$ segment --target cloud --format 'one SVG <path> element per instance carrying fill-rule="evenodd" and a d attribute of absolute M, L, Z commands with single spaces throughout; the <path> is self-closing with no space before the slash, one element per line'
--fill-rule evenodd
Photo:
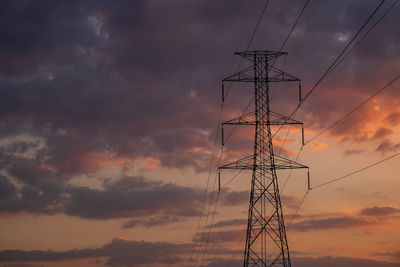
<path fill-rule="evenodd" d="M 248 3 L 241 1 L 161 1 L 156 4 L 150 0 L 85 2 L 73 0 L 62 3 L 47 0 L 39 3 L 30 0 L 5 2 L 0 10 L 0 61 L 0 134 L 2 139 L 24 134 L 43 140 L 43 147 L 30 146 L 38 152 L 31 158 L 25 157 L 28 153 L 27 142 L 15 142 L 14 148 L 1 152 L 0 212 L 30 212 L 51 214 L 63 212 L 72 216 L 91 219 L 161 216 L 168 212 L 173 216 L 196 216 L 201 198 L 200 190 L 136 177 L 104 182 L 102 189 L 69 185 L 68 181 L 75 176 L 98 171 L 111 164 L 113 160 L 123 158 L 133 162 L 138 159 L 153 159 L 153 163 L 146 166 L 152 168 L 191 168 L 200 172 L 206 170 L 213 147 L 213 139 L 220 100 L 220 91 L 216 89 L 228 70 L 233 51 L 245 46 L 241 40 L 247 40 L 251 33 L 245 30 L 242 35 L 237 29 L 243 26 L 249 10 Z M 322 129 L 370 95 L 375 88 L 380 88 L 399 67 L 399 39 L 396 14 L 390 13 L 355 51 L 329 75 L 302 108 L 305 124 L 316 130 Z M 310 88 L 344 46 L 343 40 L 350 36 L 375 4 L 362 1 L 342 1 L 320 3 L 316 12 L 298 25 L 286 48 L 290 51 L 285 66 L 288 72 L 301 78 L 305 88 Z M 388 90 L 371 103 L 355 113 L 328 133 L 336 140 L 369 141 L 375 135 L 384 138 L 398 121 L 398 90 Z M 252 49 L 265 49 L 262 44 L 269 44 L 268 49 L 278 49 L 293 23 L 293 11 L 300 11 L 301 5 L 288 1 L 278 1 L 268 11 L 268 23 L 261 23 L 259 32 L 269 32 L 255 37 Z M 275 90 L 273 103 L 278 112 L 289 112 L 298 104 L 292 90 Z M 221 198 L 224 205 L 246 203 L 249 195 L 242 192 L 233 192 Z M 232 90 L 228 104 L 241 106 L 247 97 L 247 90 Z M 397 144 L 388 142 L 377 149 L 383 152 L 397 149 Z M 229 152 L 240 153 L 248 147 L 244 140 Z M 254 10 L 260 10 L 261 3 L 256 3 Z M 135 218 L 138 224 L 148 219 Z"/>
<path fill-rule="evenodd" d="M 0 127 L 3 136 L 11 136 L 23 132 L 43 138 L 47 146 L 42 153 L 45 163 L 57 169 L 60 174 L 76 174 L 98 170 L 106 166 L 113 157 L 134 159 L 153 158 L 159 167 L 180 168 L 193 168 L 197 171 L 207 170 L 220 98 L 214 86 L 226 75 L 226 62 L 243 38 L 234 26 L 241 26 L 246 18 L 247 5 L 240 1 L 200 2 L 189 4 L 184 1 L 150 4 L 146 1 L 125 2 L 121 5 L 113 2 L 87 3 L 72 1 L 59 5 L 47 0 L 39 4 L 27 0 L 23 4 L 9 3 L 3 5 L 0 25 L 14 25 L 13 30 L 6 26 L 0 28 L 5 41 L 1 43 L 0 56 L 3 63 L 0 69 L 0 116 L 2 123 Z M 329 91 L 320 88 L 318 100 L 304 107 L 311 126 L 321 128 L 333 118 L 366 95 L 365 85 L 377 84 L 373 77 L 386 78 L 385 67 L 391 65 L 398 56 L 397 49 L 390 49 L 398 40 L 394 26 L 389 26 L 384 37 L 377 31 L 374 38 L 353 52 L 351 64 L 344 63 Z M 301 23 L 292 37 L 297 42 L 288 42 L 288 49 L 295 51 L 288 58 L 289 72 L 304 79 L 304 84 L 309 85 L 343 45 L 335 36 L 347 36 L 350 27 L 361 18 L 361 13 L 353 10 L 368 11 L 365 3 L 358 1 L 350 4 L 343 2 L 337 5 L 325 3 L 318 8 L 331 16 L 321 16 L 318 11 L 313 18 L 319 20 L 311 30 Z M 285 1 L 275 5 L 275 11 L 270 14 L 269 23 L 265 23 L 262 30 L 271 34 L 257 37 L 257 43 L 269 43 L 271 48 L 280 46 L 279 40 L 284 38 L 291 26 L 293 7 L 283 8 L 293 4 Z M 357 116 L 344 126 L 332 131 L 333 135 L 356 139 L 364 136 L 365 124 L 371 117 L 371 111 Z M 276 95 L 276 106 L 285 111 L 292 110 L 293 106 L 286 96 L 290 93 L 279 89 Z M 229 97 L 233 105 L 241 104 L 247 91 L 239 91 Z M 396 19 L 386 16 L 387 25 L 395 25 Z M 306 70 L 301 66 L 306 59 L 310 67 Z M 371 75 L 377 69 L 382 69 L 382 75 Z M 310 43 L 317 35 L 321 44 Z M 334 14 L 341 14 L 342 20 L 339 24 Z M 238 146 L 232 152 L 244 151 Z"/>
<path fill-rule="evenodd" d="M 319 150 L 327 147 L 329 145 L 325 144 L 316 142 L 313 142 L 312 145 L 314 150 Z"/>
<path fill-rule="evenodd" d="M 90 219 L 132 218 L 137 217 L 141 218 L 129 222 L 124 226 L 145 225 L 150 226 L 161 225 L 183 219 L 180 217 L 191 217 L 199 215 L 203 194 L 201 189 L 192 187 L 178 185 L 174 183 L 164 183 L 160 180 L 156 181 L 139 176 L 125 176 L 115 179 L 105 179 L 101 188 L 93 188 L 86 186 L 77 186 L 70 183 L 68 177 L 61 177 L 52 169 L 33 161 L 22 158 L 16 158 L 12 160 L 9 156 L 3 165 L 8 172 L 6 176 L 0 174 L 0 213 L 9 213 L 26 212 L 48 214 L 63 213 L 67 215 Z M 225 190 L 221 201 L 222 205 L 240 205 L 243 192 Z M 153 216 L 152 218 L 143 218 Z"/>
<path fill-rule="evenodd" d="M 157 265 L 164 264 L 174 266 L 177 264 L 184 264 L 197 245 L 189 243 L 180 243 L 180 244 L 164 242 L 156 242 L 134 241 L 122 237 L 118 237 L 113 239 L 110 243 L 94 248 L 75 249 L 62 251 L 42 250 L 4 250 L 0 251 L 0 262 L 10 264 L 15 263 L 16 266 L 18 262 L 24 263 L 47 262 L 66 262 L 74 260 L 84 260 L 89 261 L 96 258 L 105 258 L 107 266 L 140 266 Z M 210 255 L 230 255 L 234 252 L 239 252 L 221 247 L 209 252 Z"/>
<path fill-rule="evenodd" d="M 147 180 L 141 177 L 125 177 L 115 182 L 107 181 L 104 184 L 104 190 L 93 189 L 86 187 L 73 187 L 66 189 L 70 196 L 64 205 L 66 214 L 69 215 L 92 219 L 99 219 L 118 218 L 140 216 L 145 216 L 167 212 L 172 215 L 189 216 L 194 216 L 199 214 L 198 208 L 201 200 L 201 194 L 200 190 L 188 187 L 179 186 L 175 184 L 164 184 L 158 181 Z"/>
<path fill-rule="evenodd" d="M 340 217 L 321 219 L 313 219 L 305 220 L 295 223 L 291 224 L 290 230 L 301 231 L 319 230 L 330 229 L 339 229 L 348 228 L 373 224 L 375 222 L 359 217 L 361 218 L 346 216 L 342 216 L 344 217 Z"/>
<path fill-rule="evenodd" d="M 231 191 L 224 189 L 220 192 L 220 202 L 224 205 L 239 205 L 244 204 L 248 205 L 250 195 L 250 191 Z M 286 206 L 292 209 L 298 208 L 297 207 L 298 203 L 298 199 L 297 198 L 292 196 L 282 195 L 281 198 L 281 202 Z"/>
<path fill-rule="evenodd" d="M 2 192 L 0 199 L 0 213 L 30 212 L 34 213 L 53 214 L 61 211 L 62 207 L 61 202 L 63 189 L 65 185 L 65 181 L 56 178 L 53 172 L 47 168 L 31 161 L 19 157 L 11 159 L 8 155 L 2 163 L 2 167 L 6 167 L 7 175 L 0 175 L 0 192 Z"/>
<path fill-rule="evenodd" d="M 371 207 L 366 207 L 362 209 L 357 212 L 348 213 L 326 214 L 318 214 L 304 215 L 298 216 L 295 222 L 291 225 L 290 230 L 299 231 L 328 230 L 333 229 L 343 229 L 352 228 L 360 226 L 371 226 L 375 225 L 379 222 L 395 218 L 393 215 L 400 213 L 400 209 L 394 206 L 375 206 Z"/>
<path fill-rule="evenodd" d="M 231 192 L 227 190 L 222 190 L 220 193 L 220 200 L 223 205 L 227 205 L 229 206 L 243 204 L 247 202 L 248 202 L 249 196 L 249 191 L 237 191 Z"/>
<path fill-rule="evenodd" d="M 346 149 L 343 154 L 346 156 L 357 155 L 355 154 L 360 154 L 365 150 L 359 149 Z"/>
<path fill-rule="evenodd" d="M 377 152 L 381 152 L 384 153 L 396 151 L 400 149 L 400 143 L 394 144 L 391 142 L 387 140 L 386 140 L 380 144 L 376 149 Z"/>
<path fill-rule="evenodd" d="M 383 256 L 387 256 L 398 261 L 400 264 L 400 251 L 389 251 L 391 252 L 377 253 L 376 254 L 376 255 Z"/>
<path fill-rule="evenodd" d="M 207 240 L 211 243 L 237 242 L 237 241 L 243 240 L 246 233 L 242 230 L 230 230 L 228 231 L 212 231 L 208 232 L 198 233 L 194 236 L 193 241 L 196 242 Z"/>
<path fill-rule="evenodd" d="M 387 115 L 386 119 L 385 117 L 385 121 L 386 121 L 390 124 L 394 126 L 396 126 L 400 124 L 400 112 L 394 112 Z"/>
<path fill-rule="evenodd" d="M 394 267 L 398 266 L 398 263 L 386 262 L 379 261 L 366 259 L 355 258 L 337 257 L 321 257 L 317 258 L 305 257 L 291 257 L 292 266 L 293 265 L 300 267 L 318 267 L 322 266 L 327 267 L 338 267 L 336 266 L 347 267 L 361 266 L 370 267 Z M 215 259 L 209 263 L 208 267 L 225 266 L 229 266 L 238 267 L 243 265 L 243 260 L 239 259 Z"/>
<path fill-rule="evenodd" d="M 338 266 L 345 267 L 361 266 L 366 267 L 393 267 L 398 266 L 398 263 L 384 262 L 372 260 L 355 258 L 335 257 L 322 257 L 318 258 L 294 258 L 292 264 L 300 267 L 313 266 L 336 267 Z"/>
<path fill-rule="evenodd" d="M 181 216 L 190 217 L 199 215 L 202 198 L 202 190 L 185 186 L 181 186 L 171 183 L 165 184 L 159 181 L 148 180 L 142 177 L 124 177 L 114 182 L 106 181 L 103 190 L 92 189 L 87 187 L 71 187 L 67 189 L 69 196 L 68 200 L 64 203 L 65 213 L 68 215 L 81 217 L 91 219 L 101 219 L 118 218 L 153 215 L 159 213 L 174 216 Z M 230 199 L 239 194 L 235 191 L 230 191 L 225 193 L 225 197 Z M 231 203 L 221 202 L 224 205 L 238 205 L 240 202 Z M 161 217 L 160 222 L 168 218 L 166 217 Z"/>
<path fill-rule="evenodd" d="M 176 244 L 160 242 L 156 242 L 132 241 L 120 238 L 115 238 L 112 242 L 98 248 L 82 249 L 77 249 L 65 251 L 48 251 L 34 250 L 30 251 L 16 250 L 6 250 L 0 251 L 0 262 L 44 262 L 61 261 L 92 258 L 103 257 L 107 257 L 107 265 L 113 266 L 115 265 L 119 266 L 123 265 L 128 266 L 140 266 L 146 264 L 173 264 L 184 261 L 181 254 L 190 253 L 192 249 L 191 244 Z"/>
<path fill-rule="evenodd" d="M 394 206 L 375 206 L 373 207 L 368 207 L 364 208 L 360 211 L 360 215 L 371 216 L 389 216 L 398 213 L 400 213 L 400 209 Z"/>
<path fill-rule="evenodd" d="M 181 217 L 176 216 L 162 215 L 163 216 L 158 216 L 146 219 L 141 219 L 131 220 L 123 224 L 123 228 L 125 229 L 132 228 L 138 226 L 152 227 L 157 226 L 163 226 L 172 223 L 179 222 L 183 220 Z"/>
<path fill-rule="evenodd" d="M 217 222 L 210 226 L 213 228 L 225 227 L 234 226 L 247 226 L 247 219 L 233 219 L 229 220 L 225 220 Z"/>
<path fill-rule="evenodd" d="M 228 266 L 235 266 L 240 267 L 238 266 L 243 266 L 243 260 L 233 259 L 212 259 L 212 260 L 207 266 L 207 267 L 211 267 Z"/>
<path fill-rule="evenodd" d="M 189 255 L 193 248 L 193 244 L 177 244 L 162 242 L 155 242 L 133 241 L 122 238 L 115 238 L 113 241 L 98 248 L 82 249 L 76 249 L 64 251 L 35 250 L 31 251 L 17 250 L 6 250 L 0 251 L 0 262 L 5 263 L 2 265 L 15 267 L 24 266 L 38 266 L 33 262 L 63 262 L 73 260 L 89 260 L 92 258 L 107 258 L 106 265 L 113 266 L 139 266 L 151 264 L 161 265 L 159 264 L 174 265 L 184 263 L 184 255 Z M 334 267 L 338 266 L 347 267 L 359 266 L 372 267 L 393 267 L 398 266 L 398 263 L 394 263 L 356 258 L 334 257 L 321 257 L 317 258 L 303 257 L 292 257 L 292 263 L 299 267 L 312 266 L 319 266 Z M 223 258 L 219 257 L 211 259 L 207 266 L 223 266 L 229 264 L 229 266 L 240 266 L 244 263 L 241 259 Z M 232 253 L 240 255 L 240 251 L 235 251 L 224 249 L 216 249 L 212 254 L 232 255 Z M 398 255 L 395 251 L 394 255 Z"/>
<path fill-rule="evenodd" d="M 395 132 L 391 129 L 385 127 L 381 127 L 377 129 L 373 137 L 371 138 L 378 138 L 376 139 L 383 138 L 384 138 L 394 133 Z"/>

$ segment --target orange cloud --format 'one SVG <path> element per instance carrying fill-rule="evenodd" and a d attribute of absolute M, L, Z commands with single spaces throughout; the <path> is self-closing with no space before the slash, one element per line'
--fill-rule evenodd
<path fill-rule="evenodd" d="M 312 147 L 314 150 L 318 150 L 326 148 L 328 145 L 328 144 L 316 142 L 314 142 L 312 143 Z"/>
<path fill-rule="evenodd" d="M 160 167 L 161 163 L 159 159 L 151 157 L 150 157 L 146 158 L 146 160 L 147 162 L 142 165 L 141 168 L 142 169 L 148 170 L 152 170 L 157 168 Z"/>
<path fill-rule="evenodd" d="M 117 236 L 119 237 L 115 237 L 114 240 L 119 241 L 131 241 L 131 240 L 127 238 L 122 236 Z"/>
<path fill-rule="evenodd" d="M 130 159 L 124 158 L 120 158 L 116 160 L 116 165 L 118 166 L 126 169 L 127 167 L 128 169 L 131 164 L 132 163 Z"/>
<path fill-rule="evenodd" d="M 101 169 L 109 165 L 112 160 L 112 156 L 107 153 L 99 151 L 93 150 L 86 150 L 79 147 L 69 147 L 63 151 L 60 155 L 60 159 L 51 164 L 51 167 L 55 168 L 58 171 L 64 173 L 72 173 L 87 172 L 96 171 Z"/>

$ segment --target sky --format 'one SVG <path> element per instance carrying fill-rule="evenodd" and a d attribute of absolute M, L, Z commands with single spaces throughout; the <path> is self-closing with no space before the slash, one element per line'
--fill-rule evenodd
<path fill-rule="evenodd" d="M 213 0 L 59 1 L 5 0 L 0 5 L 0 266 L 209 266 L 242 266 L 251 173 L 228 171 L 221 172 L 222 189 L 217 200 L 216 169 L 221 149 L 218 118 L 221 107 L 221 80 L 235 72 L 241 60 L 233 52 L 246 50 L 279 50 L 306 1 L 270 0 L 253 38 L 251 38 L 265 4 L 265 0 Z M 311 139 L 374 94 L 399 75 L 400 64 L 399 3 L 380 19 L 395 1 L 386 0 L 353 45 L 376 23 L 369 33 L 324 79 L 296 112 L 296 120 L 304 122 L 306 146 L 301 147 L 301 127 L 284 127 L 275 135 L 274 148 L 279 154 L 309 166 L 312 190 L 307 193 L 307 172 L 303 170 L 277 172 L 293 266 L 360 266 L 389 267 L 400 266 L 400 182 L 398 178 L 400 157 L 394 157 L 368 169 L 328 184 L 323 184 L 387 158 L 400 152 L 400 81 L 396 80 L 378 94 L 317 138 Z M 278 60 L 275 66 L 301 79 L 303 95 L 310 90 L 350 41 L 381 1 L 369 0 L 310 0 L 283 50 L 289 53 Z M 252 155 L 254 132 L 248 127 L 238 127 L 225 142 L 220 164 Z M 226 96 L 220 122 L 240 115 L 251 100 L 252 85 L 232 84 Z M 298 103 L 297 84 L 271 86 L 271 109 L 289 116 Z"/>

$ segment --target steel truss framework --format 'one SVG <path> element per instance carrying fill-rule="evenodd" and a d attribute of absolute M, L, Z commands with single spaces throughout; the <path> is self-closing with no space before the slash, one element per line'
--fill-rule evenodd
<path fill-rule="evenodd" d="M 291 119 L 270 110 L 269 87 L 269 82 L 301 82 L 297 78 L 271 66 L 269 62 L 287 53 L 272 51 L 246 51 L 234 53 L 251 62 L 250 66 L 224 79 L 223 82 L 250 82 L 254 84 L 255 111 L 249 113 L 222 123 L 222 128 L 226 125 L 247 125 L 255 127 L 254 155 L 220 166 L 220 169 L 252 170 L 252 176 L 247 229 L 244 256 L 244 266 L 281 266 L 290 267 L 291 263 L 278 184 L 276 170 L 283 169 L 309 168 L 296 162 L 274 154 L 271 131 L 271 125 L 302 124 L 301 122 Z M 299 86 L 300 94 L 301 99 L 301 90 Z"/>

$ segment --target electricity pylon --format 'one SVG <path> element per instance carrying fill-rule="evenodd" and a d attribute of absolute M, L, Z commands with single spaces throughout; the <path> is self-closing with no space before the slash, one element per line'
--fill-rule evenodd
<path fill-rule="evenodd" d="M 299 97 L 301 102 L 301 88 L 299 79 L 274 67 L 270 62 L 275 61 L 277 57 L 288 54 L 284 52 L 268 51 L 246 51 L 234 53 L 252 64 L 223 80 L 223 87 L 225 82 L 249 82 L 254 84 L 254 111 L 222 123 L 222 130 L 225 125 L 249 125 L 255 127 L 254 152 L 251 156 L 220 166 L 219 169 L 228 169 L 251 170 L 252 174 L 247 231 L 244 254 L 244 266 L 281 266 L 290 267 L 291 263 L 281 202 L 276 171 L 282 169 L 295 169 L 308 167 L 286 158 L 274 154 L 271 130 L 271 126 L 276 125 L 304 124 L 300 122 L 270 110 L 269 82 L 299 82 Z M 302 138 L 304 144 L 304 129 Z M 222 94 L 224 95 L 224 88 Z"/>

